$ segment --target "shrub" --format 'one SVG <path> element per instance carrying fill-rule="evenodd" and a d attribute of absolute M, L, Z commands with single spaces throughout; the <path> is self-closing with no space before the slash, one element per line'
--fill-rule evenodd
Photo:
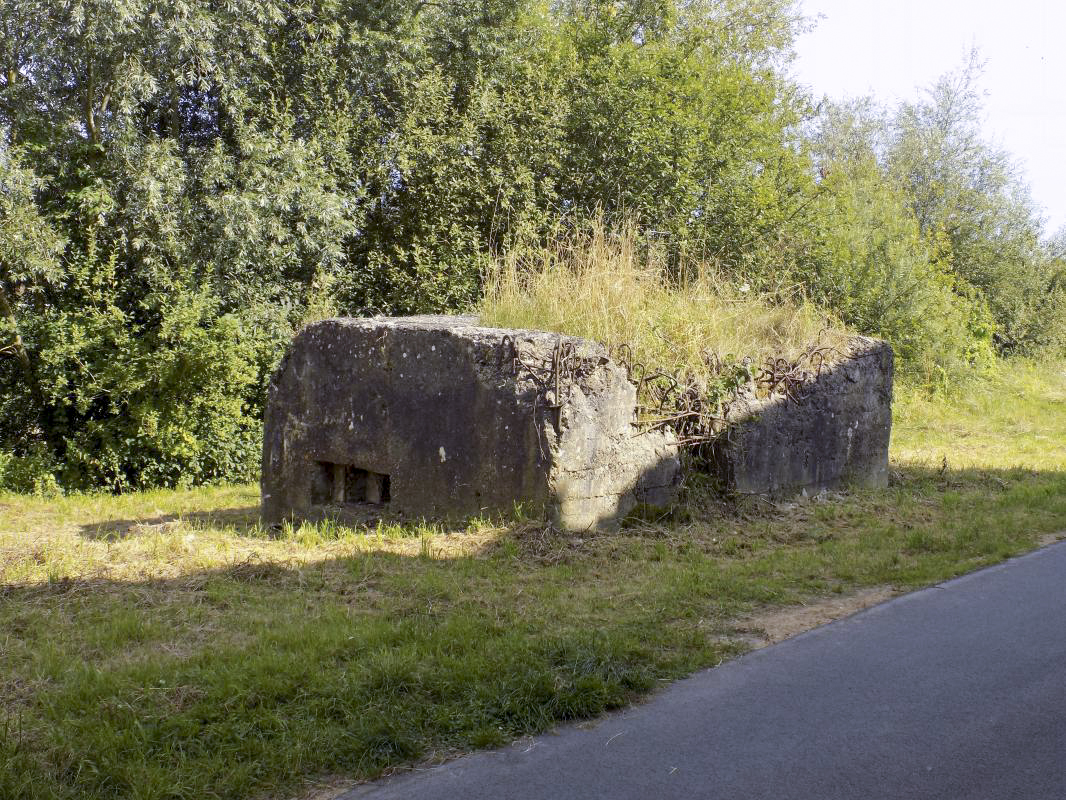
<path fill-rule="evenodd" d="M 9 452 L 0 452 L 0 490 L 38 495 L 53 496 L 62 493 L 56 475 L 58 468 L 51 453 L 43 443 L 35 443 L 28 451 L 20 455 Z"/>

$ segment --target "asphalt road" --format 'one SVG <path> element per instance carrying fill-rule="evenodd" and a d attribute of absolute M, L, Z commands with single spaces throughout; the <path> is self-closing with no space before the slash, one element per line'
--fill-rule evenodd
<path fill-rule="evenodd" d="M 500 750 L 475 754 L 442 766 L 359 787 L 344 795 L 345 800 L 429 799 L 492 800 L 759 798 L 816 800 L 886 798 L 937 798 L 1055 800 L 1066 799 L 1066 543 L 1060 543 L 1004 564 L 897 599 L 681 681 L 642 705 L 608 717 L 590 729 L 571 727 Z"/>

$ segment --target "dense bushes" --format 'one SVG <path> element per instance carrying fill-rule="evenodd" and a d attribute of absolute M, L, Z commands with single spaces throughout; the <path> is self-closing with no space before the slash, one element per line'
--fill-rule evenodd
<path fill-rule="evenodd" d="M 611 226 L 635 218 L 668 267 L 702 260 L 738 285 L 746 281 L 765 295 L 805 295 L 857 328 L 892 338 L 910 369 L 932 377 L 990 358 L 992 341 L 1013 352 L 1062 347 L 1066 320 L 1062 259 L 1041 242 L 1039 220 L 1006 156 L 983 144 L 975 124 L 972 70 L 947 79 L 926 100 L 891 115 L 835 109 L 818 116 L 785 73 L 792 43 L 803 22 L 791 0 L 567 0 L 522 0 L 229 2 L 132 0 L 11 0 L 0 8 L 0 391 L 0 445 L 8 475 L 56 474 L 64 487 L 131 487 L 240 478 L 253 472 L 265 380 L 294 327 L 327 311 L 396 313 L 459 310 L 478 303 L 482 272 L 501 254 L 537 249 L 598 213 Z"/>

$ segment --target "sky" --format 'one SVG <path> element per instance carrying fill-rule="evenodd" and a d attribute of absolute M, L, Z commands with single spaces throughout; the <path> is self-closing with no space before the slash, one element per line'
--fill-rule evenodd
<path fill-rule="evenodd" d="M 939 76 L 963 65 L 967 51 L 976 46 L 985 65 L 980 85 L 985 91 L 986 139 L 1012 153 L 1023 168 L 1037 205 L 1043 208 L 1049 235 L 1066 226 L 1066 0 L 826 0 L 800 0 L 806 17 L 825 16 L 798 41 L 798 58 L 792 73 L 816 94 L 837 98 L 872 95 L 885 104 L 914 99 Z"/>

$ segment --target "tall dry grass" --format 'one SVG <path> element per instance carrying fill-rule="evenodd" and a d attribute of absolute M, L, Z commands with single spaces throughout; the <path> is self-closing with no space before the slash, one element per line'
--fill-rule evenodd
<path fill-rule="evenodd" d="M 707 373 L 708 355 L 739 360 L 749 356 L 757 364 L 769 357 L 793 360 L 815 342 L 831 346 L 842 343 L 845 333 L 828 322 L 825 315 L 806 301 L 781 302 L 757 295 L 746 286 L 729 282 L 705 263 L 691 262 L 671 267 L 664 249 L 646 244 L 632 221 L 612 231 L 600 219 L 543 247 L 514 250 L 496 260 L 486 274 L 485 292 L 480 311 L 484 325 L 556 331 L 597 340 L 612 348 L 628 344 L 635 360 L 653 368 L 698 379 Z"/>

